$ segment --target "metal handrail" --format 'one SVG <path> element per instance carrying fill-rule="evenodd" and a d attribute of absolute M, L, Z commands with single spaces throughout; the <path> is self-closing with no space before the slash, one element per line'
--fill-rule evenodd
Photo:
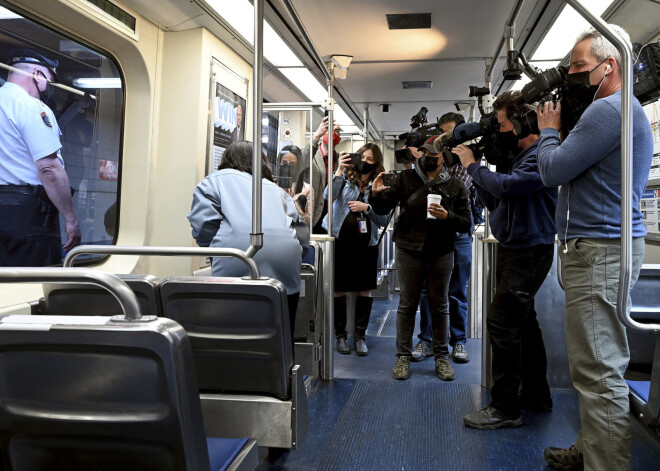
<path fill-rule="evenodd" d="M 238 249 L 226 248 L 186 247 L 133 246 L 109 246 L 83 245 L 72 249 L 67 255 L 64 261 L 64 267 L 72 267 L 75 259 L 83 254 L 112 255 L 139 255 L 162 256 L 201 256 L 224 257 L 231 257 L 236 258 L 244 262 L 248 267 L 252 279 L 258 279 L 260 275 L 258 267 L 255 261 L 244 252 Z"/>
<path fill-rule="evenodd" d="M 253 138 L 252 171 L 253 178 L 252 185 L 252 231 L 250 235 L 250 247 L 246 250 L 246 255 L 251 258 L 263 247 L 262 217 L 262 147 L 261 143 L 262 135 L 263 76 L 263 29 L 264 15 L 263 0 L 253 0 L 254 8 L 254 52 L 253 75 Z"/>
<path fill-rule="evenodd" d="M 115 275 L 97 269 L 87 268 L 71 268 L 37 267 L 33 268 L 13 267 L 0 268 L 0 283 L 23 282 L 64 282 L 71 283 L 80 282 L 94 284 L 107 290 L 116 298 L 120 305 L 126 320 L 137 320 L 141 318 L 140 308 L 136 297 L 130 287 Z"/>
<path fill-rule="evenodd" d="M 621 99 L 621 240 L 621 256 L 619 280 L 619 288 L 617 298 L 617 315 L 622 323 L 627 327 L 637 331 L 654 333 L 660 331 L 660 324 L 643 324 L 633 320 L 628 311 L 628 301 L 632 268 L 632 197 L 631 193 L 632 183 L 632 54 L 630 46 L 616 34 L 612 28 L 600 18 L 592 14 L 578 0 L 566 0 L 566 2 L 585 18 L 591 25 L 605 36 L 617 49 L 621 55 L 621 74 L 622 78 Z"/>

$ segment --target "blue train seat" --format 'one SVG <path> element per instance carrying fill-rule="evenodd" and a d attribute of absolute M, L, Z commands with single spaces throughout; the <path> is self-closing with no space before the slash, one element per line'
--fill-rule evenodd
<path fill-rule="evenodd" d="M 163 315 L 181 324 L 190 338 L 201 396 L 207 434 L 212 436 L 237 437 L 247 436 L 258 440 L 260 446 L 287 448 L 294 448 L 305 433 L 308 419 L 307 401 L 300 366 L 293 366 L 293 346 L 290 333 L 286 291 L 281 282 L 273 279 L 257 279 L 202 277 L 172 277 L 164 279 L 161 286 Z"/>
<path fill-rule="evenodd" d="M 117 321 L 108 317 L 80 316 L 8 316 L 0 319 L 0 375 L 13 381 L 0 381 L 0 451 L 6 470 L 50 470 L 69 471 L 87 469 L 102 471 L 133 469 L 166 471 L 203 470 L 253 470 L 257 464 L 257 449 L 254 440 L 229 440 L 206 438 L 189 339 L 180 325 L 168 319 Z"/>
<path fill-rule="evenodd" d="M 85 315 L 108 316 L 121 314 L 122 310 L 116 299 L 107 291 L 95 285 L 80 283 L 43 283 L 44 297 L 40 307 L 41 313 L 51 315 Z M 132 289 L 138 300 L 142 315 L 162 316 L 162 312 L 160 304 L 160 279 L 151 275 L 116 275 Z"/>
<path fill-rule="evenodd" d="M 660 425 L 660 336 L 655 334 L 655 351 L 653 355 L 651 377 L 650 381 L 627 381 L 630 390 L 631 408 L 644 423 L 650 426 L 656 427 Z M 631 293 L 632 304 L 631 311 L 631 317 L 641 323 L 660 323 L 660 289 L 660 265 L 643 264 L 639 278 Z M 631 352 L 635 347 L 631 345 Z M 636 336 L 641 337 L 644 333 Z M 631 339 L 636 338 L 629 335 Z"/>

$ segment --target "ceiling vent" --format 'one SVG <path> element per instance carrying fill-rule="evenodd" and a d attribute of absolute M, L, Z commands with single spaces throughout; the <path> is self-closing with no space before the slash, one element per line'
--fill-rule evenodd
<path fill-rule="evenodd" d="M 403 89 L 431 89 L 432 87 L 433 82 L 431 81 L 404 81 L 406 82 L 402 82 L 403 86 Z"/>
<path fill-rule="evenodd" d="M 431 13 L 417 13 L 415 14 L 386 14 L 388 26 L 390 30 L 405 29 L 431 29 Z"/>

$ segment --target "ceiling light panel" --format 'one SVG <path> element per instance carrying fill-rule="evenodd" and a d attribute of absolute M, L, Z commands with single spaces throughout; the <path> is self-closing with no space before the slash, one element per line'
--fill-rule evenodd
<path fill-rule="evenodd" d="M 252 4 L 247 0 L 207 0 L 207 2 L 219 14 L 252 46 L 254 42 L 254 9 Z M 264 38 L 263 42 L 264 56 L 272 65 L 279 67 L 301 67 L 303 64 L 267 21 L 264 21 Z"/>

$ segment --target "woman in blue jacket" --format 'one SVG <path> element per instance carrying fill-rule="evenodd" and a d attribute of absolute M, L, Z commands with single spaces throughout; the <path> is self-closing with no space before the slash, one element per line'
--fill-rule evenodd
<path fill-rule="evenodd" d="M 192 229 L 192 234 L 199 246 L 235 248 L 245 251 L 250 245 L 250 238 L 252 214 L 252 142 L 242 142 L 232 143 L 226 150 L 217 171 L 206 177 L 194 190 L 191 210 L 188 216 Z M 263 246 L 254 257 L 261 274 L 281 281 L 286 288 L 288 301 L 290 328 L 293 333 L 300 286 L 301 257 L 302 249 L 295 228 L 300 219 L 292 198 L 273 181 L 272 174 L 264 160 L 262 167 L 262 214 Z M 247 266 L 239 260 L 227 257 L 214 257 L 212 264 L 212 276 L 240 277 L 249 275 Z"/>
<path fill-rule="evenodd" d="M 388 216 L 374 213 L 367 201 L 371 188 L 371 184 L 377 175 L 384 170 L 381 149 L 373 143 L 367 143 L 356 152 L 362 156 L 359 165 L 350 164 L 351 157 L 345 152 L 340 153 L 338 169 L 333 177 L 333 225 L 331 233 L 336 239 L 335 246 L 335 264 L 334 323 L 337 340 L 337 349 L 340 353 L 347 354 L 351 351 L 347 341 L 346 322 L 347 314 L 346 292 L 356 292 L 355 317 L 355 332 L 354 336 L 356 353 L 362 357 L 368 354 L 365 334 L 369 321 L 372 305 L 371 290 L 375 289 L 377 284 L 377 264 L 379 233 L 378 228 L 387 224 Z M 323 227 L 328 230 L 327 214 L 323 221 Z M 327 186 L 324 195 L 327 199 Z"/>

